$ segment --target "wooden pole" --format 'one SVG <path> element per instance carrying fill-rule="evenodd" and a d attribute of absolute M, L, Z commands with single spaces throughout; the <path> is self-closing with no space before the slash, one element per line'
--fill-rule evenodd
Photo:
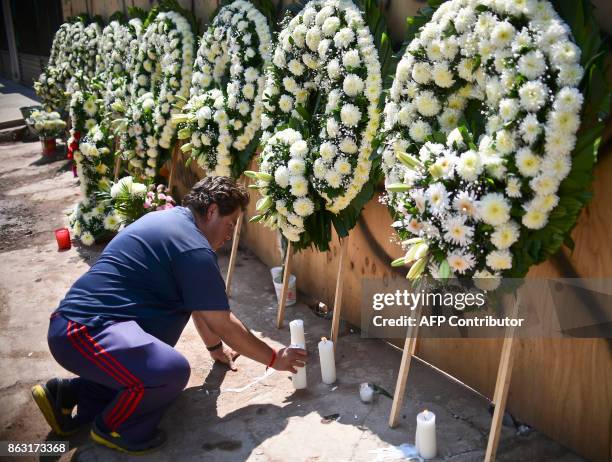
<path fill-rule="evenodd" d="M 241 212 L 238 218 L 234 232 L 230 257 L 226 279 L 226 293 L 229 298 L 231 294 L 231 285 L 235 264 L 237 258 L 238 246 L 240 237 L 241 229 L 244 218 L 245 212 Z M 248 185 L 248 178 L 244 175 L 242 183 L 245 187 Z"/>
<path fill-rule="evenodd" d="M 333 341 L 334 349 L 337 349 L 337 341 L 340 321 L 341 317 L 343 287 L 344 275 L 343 277 L 344 267 L 344 261 L 348 246 L 349 237 L 348 236 L 339 239 L 340 249 L 340 253 L 334 301 L 333 310 L 333 315 L 330 339 Z"/>
<path fill-rule="evenodd" d="M 407 337 L 405 341 L 400 367 L 397 379 L 391 411 L 389 419 L 389 425 L 392 429 L 397 426 L 405 394 L 405 390 L 411 362 L 415 352 L 422 309 L 420 302 L 415 310 L 415 326 L 408 326 Z"/>
<path fill-rule="evenodd" d="M 237 257 L 238 247 L 240 236 L 241 228 L 244 217 L 244 212 L 241 212 L 238 218 L 234 232 L 230 257 L 226 279 L 226 293 L 229 298 L 231 295 L 231 285 L 235 264 Z"/>
<path fill-rule="evenodd" d="M 291 241 L 288 241 L 285 260 L 284 268 L 283 281 L 283 285 L 281 295 L 279 302 L 279 306 L 277 316 L 277 328 L 282 328 L 283 326 L 285 306 L 286 306 L 287 290 L 290 278 L 292 246 Z"/>
<path fill-rule="evenodd" d="M 495 460 L 502 428 L 502 424 L 508 395 L 515 353 L 516 353 L 514 332 L 515 334 L 516 327 L 507 327 L 502 348 L 493 401 L 495 407 L 485 455 L 485 462 L 494 462 Z M 516 298 L 513 303 L 513 307 L 511 317 L 513 319 L 517 317 L 520 305 L 520 299 L 517 292 Z"/>
<path fill-rule="evenodd" d="M 115 136 L 114 139 L 115 158 L 114 173 L 114 181 L 116 182 L 118 179 L 120 173 L 121 163 L 122 159 L 120 154 L 117 154 L 118 138 L 119 137 Z"/>
<path fill-rule="evenodd" d="M 175 174 L 176 166 L 178 159 L 179 142 L 177 141 L 174 146 L 171 157 L 171 165 L 169 175 L 168 187 L 168 191 L 172 194 L 172 190 L 174 183 L 174 178 Z"/>

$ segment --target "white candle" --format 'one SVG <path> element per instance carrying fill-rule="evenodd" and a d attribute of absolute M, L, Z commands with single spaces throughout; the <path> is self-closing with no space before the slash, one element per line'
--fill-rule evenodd
<path fill-rule="evenodd" d="M 318 344 L 322 381 L 326 384 L 333 384 L 336 380 L 336 373 L 334 353 L 334 346 L 333 341 L 327 340 L 324 336 Z"/>
<path fill-rule="evenodd" d="M 304 345 L 306 344 L 304 332 L 304 325 L 303 320 L 299 319 L 295 319 L 289 323 L 291 336 L 291 344 L 299 345 L 298 344 Z"/>
<path fill-rule="evenodd" d="M 365 403 L 369 403 L 372 401 L 374 393 L 374 389 L 372 385 L 368 383 L 361 383 L 359 393 L 360 391 L 360 399 Z"/>
<path fill-rule="evenodd" d="M 303 367 L 296 367 L 298 373 L 292 374 L 292 382 L 295 390 L 308 388 L 307 387 L 306 365 L 304 363 Z M 289 348 L 299 348 L 303 349 L 305 348 L 304 344 L 291 344 Z"/>
<path fill-rule="evenodd" d="M 436 441 L 436 430 L 435 423 L 436 417 L 433 412 L 426 410 L 417 415 L 417 426 L 415 440 L 415 444 L 420 456 L 424 459 L 432 459 L 436 457 L 437 450 Z"/>

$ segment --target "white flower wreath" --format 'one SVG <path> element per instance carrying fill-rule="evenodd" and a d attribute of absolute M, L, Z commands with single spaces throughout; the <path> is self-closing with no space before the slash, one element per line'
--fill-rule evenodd
<path fill-rule="evenodd" d="M 265 82 L 264 69 L 271 61 L 272 36 L 267 20 L 250 2 L 237 0 L 220 9 L 202 38 L 195 62 L 189 103 L 183 109 L 185 114 L 175 120 L 180 124 L 179 138 L 186 139 L 190 138 L 190 142 L 182 146 L 183 152 L 191 152 L 191 156 L 212 175 L 223 176 L 240 176 L 251 156 L 241 156 L 239 151 L 244 151 L 254 138 L 261 125 L 263 87 Z M 221 90 L 214 88 L 225 85 L 227 80 L 227 86 Z M 250 149 L 251 155 L 256 149 Z"/>
<path fill-rule="evenodd" d="M 66 92 L 70 94 L 81 89 L 87 89 L 89 81 L 97 77 L 97 67 L 96 58 L 99 52 L 99 40 L 101 36 L 101 27 L 97 22 L 93 22 L 87 25 L 77 22 L 71 31 L 71 35 L 67 38 L 72 42 L 69 60 L 66 65 L 70 68 L 66 70 L 70 77 L 66 85 Z"/>
<path fill-rule="evenodd" d="M 99 41 L 98 70 L 99 77 L 104 83 L 105 91 L 104 98 L 105 106 L 110 108 L 112 104 L 119 104 L 126 106 L 131 88 L 131 76 L 134 70 L 135 62 L 135 55 L 138 49 L 138 42 L 142 27 L 142 20 L 135 18 L 126 23 L 115 20 L 110 22 L 103 30 Z"/>
<path fill-rule="evenodd" d="M 522 235 L 543 228 L 559 201 L 558 187 L 571 170 L 571 153 L 575 145 L 583 98 L 577 87 L 584 73 L 579 61 L 581 52 L 571 39 L 570 31 L 547 0 L 507 1 L 475 0 L 453 0 L 442 4 L 408 47 L 399 65 L 385 110 L 385 129 L 388 135 L 388 145 L 383 157 L 389 205 L 396 219 L 394 224 L 408 251 L 395 265 L 414 263 L 407 276 L 414 278 L 424 274 L 445 278 L 453 275 L 486 278 L 509 274 L 513 267 L 513 246 Z"/>
<path fill-rule="evenodd" d="M 299 131 L 289 128 L 277 132 L 269 138 L 261 154 L 261 172 L 249 172 L 248 175 L 257 180 L 257 185 L 263 197 L 259 200 L 256 207 L 262 220 L 265 213 L 270 212 L 265 224 L 274 229 L 279 228 L 284 236 L 293 243 L 300 240 L 300 236 L 305 230 L 304 220 L 314 213 L 314 199 L 306 175 L 308 164 L 307 154 L 309 150 Z"/>
<path fill-rule="evenodd" d="M 55 35 L 46 68 L 39 78 L 34 84 L 34 88 L 37 94 L 41 99 L 44 107 L 50 110 L 64 110 L 66 103 L 66 98 L 64 94 L 66 87 L 66 83 L 60 70 L 61 64 L 67 62 L 71 40 L 69 39 L 73 25 L 73 23 L 63 23 L 59 28 Z"/>
<path fill-rule="evenodd" d="M 380 63 L 372 35 L 363 18 L 363 14 L 351 0 L 316 0 L 309 3 L 281 32 L 266 83 L 262 127 L 265 131 L 262 140 L 267 141 L 279 127 L 291 126 L 292 120 L 302 121 L 315 119 L 314 115 L 307 114 L 304 108 L 311 94 L 319 90 L 321 97 L 320 104 L 324 114 L 310 136 L 317 139 L 317 145 L 311 144 L 313 163 L 313 187 L 325 201 L 328 210 L 336 214 L 346 208 L 370 179 L 372 143 L 379 126 L 379 114 L 378 105 L 382 90 Z"/>
<path fill-rule="evenodd" d="M 188 99 L 192 73 L 194 38 L 189 22 L 176 11 L 160 12 L 143 33 L 139 45 L 135 68 L 132 77 L 131 101 L 124 120 L 125 135 L 121 137 L 121 148 L 136 176 L 152 177 L 156 175 L 159 162 L 160 149 L 169 150 L 176 130 L 170 120 L 172 114 L 178 111 L 174 106 L 178 98 Z"/>

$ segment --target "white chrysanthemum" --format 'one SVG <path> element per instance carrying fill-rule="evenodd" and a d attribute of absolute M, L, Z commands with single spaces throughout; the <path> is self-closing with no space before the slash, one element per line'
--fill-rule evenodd
<path fill-rule="evenodd" d="M 508 154 L 514 151 L 516 146 L 516 143 L 514 135 L 511 131 L 507 130 L 502 130 L 496 133 L 496 141 L 495 139 L 496 146 L 499 152 L 503 154 Z"/>
<path fill-rule="evenodd" d="M 341 120 L 343 124 L 350 127 L 354 127 L 358 125 L 361 119 L 362 114 L 358 107 L 352 104 L 347 104 L 342 107 L 340 114 Z"/>
<path fill-rule="evenodd" d="M 482 165 L 478 153 L 472 150 L 468 150 L 461 155 L 456 165 L 456 171 L 459 176 L 468 182 L 472 182 L 476 180 L 478 176 L 482 171 Z"/>
<path fill-rule="evenodd" d="M 306 217 L 312 214 L 314 210 L 314 205 L 312 201 L 307 197 L 303 197 L 296 200 L 293 205 L 293 209 L 296 214 L 302 217 Z"/>
<path fill-rule="evenodd" d="M 433 92 L 427 90 L 422 92 L 416 97 L 415 102 L 416 107 L 419 112 L 423 115 L 427 117 L 435 116 L 440 110 L 440 104 Z"/>
<path fill-rule="evenodd" d="M 518 224 L 513 221 L 509 221 L 501 225 L 497 226 L 491 236 L 491 242 L 495 245 L 497 249 L 507 249 L 518 240 L 520 232 Z"/>
<path fill-rule="evenodd" d="M 565 156 L 570 154 L 575 147 L 576 139 L 574 135 L 559 131 L 555 131 L 546 129 L 544 150 L 547 155 L 561 155 Z"/>
<path fill-rule="evenodd" d="M 334 166 L 335 170 L 339 172 L 342 175 L 347 175 L 352 172 L 350 171 L 352 170 L 351 165 L 345 158 L 338 158 L 335 163 Z"/>
<path fill-rule="evenodd" d="M 543 172 L 546 172 L 554 176 L 559 181 L 563 180 L 569 173 L 571 169 L 571 157 L 564 155 L 560 155 L 546 155 L 543 159 L 541 167 Z"/>
<path fill-rule="evenodd" d="M 521 105 L 525 110 L 537 112 L 546 102 L 548 95 L 547 96 L 548 89 L 542 82 L 536 81 L 532 81 L 524 84 L 519 90 L 519 96 Z"/>
<path fill-rule="evenodd" d="M 473 227 L 466 225 L 466 217 L 463 215 L 457 215 L 449 218 L 444 221 L 444 231 L 445 229 L 444 237 L 446 241 L 452 244 L 463 246 L 469 245 L 472 241 L 474 231 Z"/>
<path fill-rule="evenodd" d="M 449 197 L 448 192 L 445 187 L 443 183 L 434 183 L 428 187 L 426 191 L 426 197 L 429 204 L 434 214 L 438 214 L 444 212 L 448 208 L 449 202 Z"/>
<path fill-rule="evenodd" d="M 432 78 L 430 66 L 427 62 L 416 62 L 412 68 L 411 76 L 417 83 L 422 84 L 427 84 Z"/>
<path fill-rule="evenodd" d="M 340 187 L 342 179 L 341 175 L 335 170 L 333 169 L 326 172 L 325 176 L 325 180 L 332 188 L 336 188 Z"/>
<path fill-rule="evenodd" d="M 291 143 L 290 151 L 291 157 L 296 158 L 304 158 L 308 152 L 308 148 L 307 143 L 303 140 L 297 140 L 297 141 L 292 144 Z"/>
<path fill-rule="evenodd" d="M 358 50 L 348 50 L 343 56 L 342 61 L 344 68 L 354 68 L 358 67 L 361 63 L 361 59 L 360 59 Z"/>
<path fill-rule="evenodd" d="M 473 267 L 475 263 L 475 259 L 470 253 L 466 253 L 459 251 L 455 251 L 448 254 L 446 259 L 450 266 L 453 271 L 460 274 L 464 274 L 468 271 Z"/>
<path fill-rule="evenodd" d="M 532 177 L 539 173 L 540 168 L 541 159 L 535 154 L 528 148 L 522 148 L 517 152 L 516 159 L 516 164 L 519 171 L 523 176 Z"/>
<path fill-rule="evenodd" d="M 578 113 L 583 104 L 584 98 L 577 88 L 565 87 L 558 92 L 556 96 L 553 104 L 553 108 L 557 111 L 569 112 Z"/>
<path fill-rule="evenodd" d="M 95 239 L 93 235 L 89 231 L 85 231 L 80 235 L 80 239 L 83 244 L 87 246 L 91 246 L 95 243 Z"/>
<path fill-rule="evenodd" d="M 353 139 L 349 137 L 344 137 L 341 141 L 339 145 L 340 151 L 347 154 L 353 154 L 357 152 L 358 151 L 358 147 L 356 143 Z"/>
<path fill-rule="evenodd" d="M 292 195 L 296 197 L 300 197 L 304 196 L 308 194 L 308 181 L 302 176 L 294 176 L 290 178 L 290 183 L 291 187 L 290 191 Z"/>
<path fill-rule="evenodd" d="M 293 109 L 293 98 L 287 95 L 282 95 L 280 99 L 279 100 L 279 107 L 283 112 L 288 113 L 292 111 Z"/>
<path fill-rule="evenodd" d="M 295 158 L 293 158 L 289 160 L 288 165 L 288 169 L 290 173 L 290 175 L 294 176 L 295 175 L 300 175 L 304 173 L 305 169 L 305 162 L 301 159 Z"/>
<path fill-rule="evenodd" d="M 506 193 L 509 197 L 513 198 L 517 198 L 522 196 L 521 187 L 521 181 L 516 177 L 512 176 L 507 179 Z"/>
<path fill-rule="evenodd" d="M 539 195 L 545 195 L 554 193 L 557 189 L 559 185 L 560 180 L 553 175 L 552 172 L 545 172 L 533 178 L 529 183 L 531 188 Z"/>
<path fill-rule="evenodd" d="M 533 229 L 540 229 L 544 227 L 548 221 L 548 217 L 547 213 L 540 209 L 534 208 L 527 209 L 525 214 L 522 218 L 522 224 L 528 228 Z"/>
<path fill-rule="evenodd" d="M 494 274 L 485 269 L 483 270 L 475 271 L 473 278 L 475 286 L 480 289 L 484 291 L 493 291 L 499 287 L 501 283 L 501 279 L 498 273 Z"/>
<path fill-rule="evenodd" d="M 580 123 L 580 119 L 577 114 L 573 112 L 559 111 L 551 111 L 548 115 L 548 119 L 547 128 L 552 131 L 564 132 L 569 134 L 573 134 L 578 130 Z"/>
<path fill-rule="evenodd" d="M 478 215 L 484 222 L 493 226 L 501 225 L 509 220 L 510 206 L 502 194 L 498 193 L 488 193 L 480 199 L 478 206 Z"/>
<path fill-rule="evenodd" d="M 559 67 L 558 82 L 559 86 L 577 86 L 580 82 L 584 74 L 584 69 L 578 64 L 573 64 L 569 65 L 563 65 Z"/>
<path fill-rule="evenodd" d="M 546 69 L 546 59 L 540 50 L 536 50 L 525 54 L 518 59 L 518 72 L 530 80 L 534 80 L 543 74 Z"/>
<path fill-rule="evenodd" d="M 488 267 L 495 271 L 510 269 L 512 268 L 512 257 L 511 253 L 507 250 L 496 250 L 489 253 L 486 258 L 486 262 Z"/>
<path fill-rule="evenodd" d="M 410 125 L 409 134 L 411 139 L 417 142 L 423 142 L 427 136 L 429 136 L 432 132 L 431 126 L 426 122 L 422 120 L 416 120 Z"/>
<path fill-rule="evenodd" d="M 521 134 L 523 139 L 528 143 L 533 143 L 541 132 L 542 128 L 535 114 L 528 114 L 523 120 L 520 125 L 519 130 Z"/>
<path fill-rule="evenodd" d="M 438 121 L 441 129 L 445 132 L 449 132 L 457 126 L 461 116 L 461 112 L 456 109 L 448 108 L 441 113 L 438 117 Z"/>
<path fill-rule="evenodd" d="M 364 83 L 362 79 L 358 76 L 354 74 L 348 74 L 345 78 L 343 84 L 343 89 L 346 95 L 353 97 L 356 96 L 362 92 L 364 87 Z"/>
<path fill-rule="evenodd" d="M 453 75 L 448 66 L 448 62 L 440 62 L 433 65 L 432 76 L 434 81 L 437 86 L 444 88 L 448 88 L 452 86 L 455 81 Z"/>
<path fill-rule="evenodd" d="M 118 228 L 121 222 L 118 216 L 114 213 L 109 213 L 105 218 L 103 224 L 105 229 L 111 231 L 116 231 Z"/>
<path fill-rule="evenodd" d="M 499 113 L 503 120 L 507 122 L 513 120 L 516 116 L 519 110 L 518 100 L 514 98 L 505 98 L 500 101 L 499 106 Z"/>
<path fill-rule="evenodd" d="M 285 188 L 289 186 L 289 181 L 290 175 L 288 170 L 287 167 L 283 166 L 279 166 L 274 173 L 274 177 L 275 181 L 280 187 Z"/>
<path fill-rule="evenodd" d="M 345 48 L 349 46 L 355 39 L 355 35 L 353 31 L 349 28 L 345 27 L 339 31 L 334 35 L 334 43 L 337 48 Z"/>
<path fill-rule="evenodd" d="M 491 38 L 494 45 L 499 48 L 500 47 L 507 45 L 512 42 L 516 32 L 514 27 L 508 21 L 504 21 L 497 24 L 493 29 L 491 33 Z"/>

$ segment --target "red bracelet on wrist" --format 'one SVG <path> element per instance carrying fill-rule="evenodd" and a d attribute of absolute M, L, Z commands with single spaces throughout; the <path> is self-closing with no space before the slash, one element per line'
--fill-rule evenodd
<path fill-rule="evenodd" d="M 269 363 L 266 367 L 266 371 L 271 367 L 272 367 L 275 361 L 277 356 L 277 352 L 273 349 L 273 351 L 271 359 Z"/>

